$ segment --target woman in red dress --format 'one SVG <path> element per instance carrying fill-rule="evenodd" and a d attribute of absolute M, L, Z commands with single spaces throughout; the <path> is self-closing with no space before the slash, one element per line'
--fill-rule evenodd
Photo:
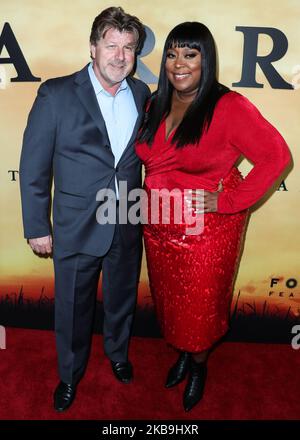
<path fill-rule="evenodd" d="M 261 198 L 285 169 L 290 161 L 289 150 L 283 138 L 248 99 L 217 82 L 216 75 L 216 52 L 213 38 L 206 26 L 197 22 L 186 22 L 175 27 L 168 36 L 164 48 L 158 86 L 149 103 L 136 150 L 145 166 L 145 180 L 144 187 L 148 194 L 147 221 L 143 228 L 150 286 L 158 318 L 165 340 L 179 351 L 179 358 L 169 371 L 165 387 L 171 387 L 181 382 L 189 374 L 183 397 L 183 405 L 187 412 L 202 398 L 207 372 L 207 356 L 212 347 L 227 332 L 233 286 L 236 274 L 248 216 L 248 209 Z M 168 221 L 164 221 L 161 211 L 164 207 L 163 191 L 175 190 Z M 188 208 L 198 226 L 197 233 L 192 232 L 191 221 L 175 219 L 175 206 L 180 206 L 184 214 Z M 235 165 L 242 155 L 253 163 L 253 168 L 244 180 Z M 160 216 L 158 221 L 153 221 L 154 199 L 159 201 Z M 187 189 L 193 190 L 190 197 Z"/>

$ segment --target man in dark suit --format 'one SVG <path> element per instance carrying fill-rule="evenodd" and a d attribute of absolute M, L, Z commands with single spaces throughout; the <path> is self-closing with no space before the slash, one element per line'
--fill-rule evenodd
<path fill-rule="evenodd" d="M 91 63 L 80 71 L 69 76 L 49 80 L 42 84 L 30 113 L 24 137 L 20 166 L 20 173 L 24 234 L 34 252 L 41 254 L 53 254 L 55 274 L 55 325 L 60 381 L 54 393 L 54 408 L 61 412 L 69 407 L 74 399 L 77 385 L 84 372 L 89 354 L 95 299 L 99 275 L 102 269 L 103 275 L 102 289 L 103 293 L 104 321 L 103 333 L 105 354 L 110 358 L 113 372 L 120 381 L 126 383 L 132 380 L 132 367 L 128 359 L 128 346 L 135 305 L 141 258 L 141 226 L 119 221 L 119 182 L 126 182 L 128 191 L 141 186 L 141 165 L 134 151 L 134 142 L 142 120 L 145 103 L 150 94 L 149 89 L 144 83 L 130 76 L 145 38 L 145 29 L 137 18 L 125 13 L 122 8 L 111 7 L 103 11 L 95 18 L 90 37 Z M 108 223 L 97 221 L 101 204 L 96 196 L 99 190 L 101 194 L 116 192 L 116 198 L 110 200 L 116 204 L 116 221 Z M 52 175 L 54 180 L 53 215 L 53 234 L 50 221 L 51 189 Z"/>

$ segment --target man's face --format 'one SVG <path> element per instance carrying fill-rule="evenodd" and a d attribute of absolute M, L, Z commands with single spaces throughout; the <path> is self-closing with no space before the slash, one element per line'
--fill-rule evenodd
<path fill-rule="evenodd" d="M 135 34 L 131 32 L 119 32 L 117 29 L 111 28 L 106 31 L 105 36 L 98 41 L 96 45 L 90 45 L 91 54 L 93 59 L 93 66 L 96 76 L 104 88 L 113 92 L 117 90 L 121 82 L 129 75 L 133 68 L 135 60 L 135 51 L 137 43 Z"/>

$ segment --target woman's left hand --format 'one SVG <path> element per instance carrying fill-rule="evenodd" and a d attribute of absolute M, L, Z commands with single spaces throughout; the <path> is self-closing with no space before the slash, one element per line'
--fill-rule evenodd
<path fill-rule="evenodd" d="M 222 180 L 220 180 L 217 191 L 197 190 L 192 190 L 191 194 L 192 206 L 197 214 L 212 212 L 217 212 L 218 202 L 219 193 L 223 191 Z"/>

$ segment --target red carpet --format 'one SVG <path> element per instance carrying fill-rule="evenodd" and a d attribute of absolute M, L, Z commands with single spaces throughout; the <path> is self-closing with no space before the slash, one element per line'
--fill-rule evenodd
<path fill-rule="evenodd" d="M 58 380 L 56 366 L 54 332 L 8 328 L 7 333 L 6 350 L 0 350 L 0 419 L 62 419 L 113 419 L 117 420 L 130 419 L 158 420 L 193 419 L 221 420 L 300 419 L 300 350 L 293 350 L 290 345 L 276 345 L 241 343 L 223 343 L 211 355 L 208 366 L 208 377 L 205 396 L 200 404 L 187 414 L 183 411 L 181 402 L 184 383 L 170 390 L 163 389 L 167 370 L 177 355 L 159 339 L 133 338 L 130 349 L 130 358 L 134 365 L 135 378 L 133 384 L 125 385 L 117 382 L 110 371 L 110 363 L 103 353 L 101 336 L 96 335 L 93 339 L 92 351 L 87 371 L 79 386 L 75 402 L 67 412 L 61 415 L 52 410 L 52 394 Z"/>

